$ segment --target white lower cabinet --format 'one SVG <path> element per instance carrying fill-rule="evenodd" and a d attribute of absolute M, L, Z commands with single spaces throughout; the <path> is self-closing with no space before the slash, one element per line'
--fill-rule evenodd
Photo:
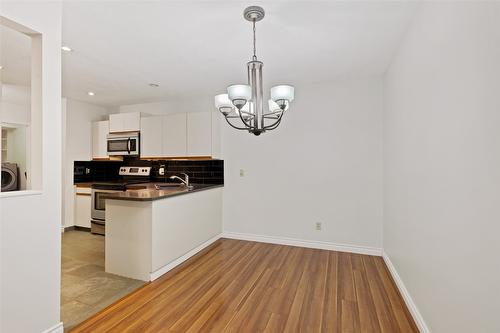
<path fill-rule="evenodd" d="M 90 228 L 91 226 L 91 188 L 84 188 L 76 187 L 75 192 L 74 218 L 75 226 Z"/>

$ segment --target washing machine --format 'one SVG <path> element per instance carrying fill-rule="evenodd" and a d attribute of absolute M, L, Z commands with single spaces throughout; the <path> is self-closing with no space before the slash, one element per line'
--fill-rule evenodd
<path fill-rule="evenodd" d="M 16 163 L 6 163 L 1 163 L 1 192 L 14 191 L 19 190 L 19 169 Z"/>

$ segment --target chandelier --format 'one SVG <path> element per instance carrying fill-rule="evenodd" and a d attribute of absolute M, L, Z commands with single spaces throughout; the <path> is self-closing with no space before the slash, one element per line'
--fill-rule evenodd
<path fill-rule="evenodd" d="M 270 98 L 268 101 L 268 111 L 264 113 L 264 103 L 262 79 L 262 72 L 263 62 L 257 60 L 256 51 L 256 23 L 264 18 L 265 13 L 263 8 L 256 6 L 250 6 L 245 9 L 243 13 L 244 18 L 252 23 L 253 27 L 253 53 L 252 60 L 247 63 L 248 80 L 248 84 L 240 84 L 232 85 L 227 88 L 227 94 L 215 95 L 215 106 L 222 114 L 229 125 L 234 128 L 240 130 L 246 130 L 257 136 L 266 131 L 275 129 L 280 125 L 282 118 L 290 103 L 294 98 L 294 87 L 289 85 L 280 85 L 272 87 L 270 91 Z M 237 119 L 238 125 L 232 122 Z"/>

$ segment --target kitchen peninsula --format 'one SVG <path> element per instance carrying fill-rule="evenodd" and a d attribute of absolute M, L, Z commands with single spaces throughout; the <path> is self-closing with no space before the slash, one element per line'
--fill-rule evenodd
<path fill-rule="evenodd" d="M 105 271 L 111 273 L 145 281 L 153 281 L 216 240 L 222 231 L 222 185 L 196 185 L 190 190 L 184 186 L 168 187 L 157 190 L 152 182 L 123 192 L 106 196 L 106 218 Z"/>

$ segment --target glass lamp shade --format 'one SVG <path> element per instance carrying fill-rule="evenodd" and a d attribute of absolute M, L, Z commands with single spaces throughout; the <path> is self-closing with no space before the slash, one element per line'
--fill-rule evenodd
<path fill-rule="evenodd" d="M 225 115 L 226 115 L 232 112 L 235 108 L 232 103 L 229 99 L 227 94 L 219 94 L 221 95 L 216 95 L 214 99 L 215 101 L 215 106 L 219 111 Z"/>
<path fill-rule="evenodd" d="M 250 111 L 249 103 L 246 103 L 241 109 L 242 112 L 244 117 L 248 115 L 244 113 L 249 113 Z M 233 107 L 234 109 L 235 114 L 238 115 L 240 114 L 240 111 L 236 108 Z"/>
<path fill-rule="evenodd" d="M 232 85 L 227 88 L 228 94 L 229 99 L 233 102 L 234 105 L 240 108 L 248 101 L 251 99 L 251 86 L 249 85 Z"/>
<path fill-rule="evenodd" d="M 272 112 L 282 111 L 278 103 L 275 102 L 271 99 L 268 100 L 269 111 Z M 288 110 L 290 104 L 286 103 L 285 109 L 284 111 Z"/>
<path fill-rule="evenodd" d="M 227 107 L 232 108 L 233 106 L 233 105 L 227 94 L 218 94 L 220 95 L 216 95 L 214 99 L 215 101 L 215 106 L 218 110 L 219 109 L 223 107 Z"/>
<path fill-rule="evenodd" d="M 271 88 L 271 99 L 274 101 L 285 100 L 289 102 L 292 102 L 294 98 L 294 87 L 289 85 L 279 85 Z"/>

